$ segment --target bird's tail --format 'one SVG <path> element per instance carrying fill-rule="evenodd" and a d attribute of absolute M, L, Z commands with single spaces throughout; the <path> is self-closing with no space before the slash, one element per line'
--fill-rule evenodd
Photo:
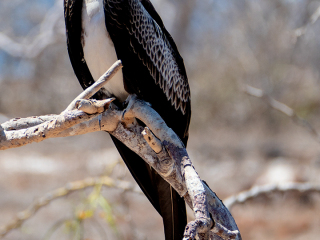
<path fill-rule="evenodd" d="M 164 226 L 165 238 L 167 240 L 182 240 L 184 231 L 187 222 L 186 213 L 185 202 L 173 188 L 153 169 L 142 159 L 136 154 L 128 148 L 121 142 L 112 136 L 111 137 L 125 163 L 136 181 L 149 200 L 162 217 Z"/>

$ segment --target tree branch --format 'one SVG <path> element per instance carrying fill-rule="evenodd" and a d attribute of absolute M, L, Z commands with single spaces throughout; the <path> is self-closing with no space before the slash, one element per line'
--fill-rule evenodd
<path fill-rule="evenodd" d="M 92 96 L 112 78 L 122 67 L 121 61 L 116 61 L 105 74 L 100 77 L 98 81 L 93 85 L 88 88 L 74 99 L 67 109 L 59 115 L 50 115 L 37 117 L 21 118 L 16 118 L 8 121 L 0 125 L 0 150 L 18 147 L 34 142 L 39 142 L 48 138 L 61 137 L 83 134 L 89 132 L 98 131 L 96 124 L 97 119 L 101 113 L 108 109 L 113 99 L 106 99 L 101 101 L 87 100 Z M 114 110 L 113 112 L 106 115 L 104 119 L 105 123 L 102 130 L 101 126 L 99 130 L 113 131 L 116 127 L 121 117 L 121 112 Z M 81 131 L 76 134 L 73 134 L 78 131 Z"/>
<path fill-rule="evenodd" d="M 305 193 L 306 192 L 311 193 L 315 192 L 320 193 L 320 185 L 318 184 L 306 183 L 281 183 L 277 184 L 271 184 L 260 186 L 256 186 L 252 188 L 247 191 L 245 191 L 233 196 L 231 196 L 224 200 L 224 203 L 227 208 L 230 209 L 235 205 L 238 204 L 242 204 L 249 200 L 256 198 L 264 194 L 268 194 L 276 192 L 280 192 L 297 191 L 301 193 Z"/>
<path fill-rule="evenodd" d="M 0 132 L 0 150 L 21 146 L 33 142 L 38 142 L 47 138 L 77 135 L 100 130 L 107 131 L 121 141 L 130 149 L 136 153 L 158 172 L 185 200 L 195 214 L 196 219 L 188 224 L 183 239 L 193 239 L 197 236 L 201 239 L 241 239 L 240 233 L 234 220 L 228 210 L 221 201 L 200 178 L 196 172 L 188 155 L 184 145 L 174 131 L 167 126 L 158 113 L 153 110 L 149 104 L 132 95 L 127 100 L 129 105 L 123 112 L 109 106 L 114 99 L 98 100 L 86 100 L 102 87 L 112 76 L 110 72 L 114 73 L 122 67 L 119 65 L 106 73 L 91 87 L 79 96 L 59 115 L 53 115 L 42 117 L 19 119 L 13 119 L 1 125 Z M 144 128 L 137 123 L 136 118 L 145 123 L 148 128 Z"/>
<path fill-rule="evenodd" d="M 298 38 L 302 36 L 307 32 L 308 28 L 312 25 L 319 19 L 320 15 L 320 7 L 318 7 L 311 16 L 306 24 L 303 26 L 294 30 L 293 33 L 293 42 L 296 43 Z"/>

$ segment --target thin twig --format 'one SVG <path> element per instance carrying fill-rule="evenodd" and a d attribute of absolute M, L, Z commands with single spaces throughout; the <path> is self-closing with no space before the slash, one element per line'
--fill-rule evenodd
<path fill-rule="evenodd" d="M 74 99 L 71 103 L 66 109 L 65 111 L 71 110 L 74 108 L 75 102 L 81 99 L 88 99 L 94 95 L 97 92 L 114 76 L 123 66 L 121 60 L 118 60 L 92 85 L 86 89 Z"/>
<path fill-rule="evenodd" d="M 225 206 L 230 210 L 234 205 L 238 204 L 242 204 L 249 200 L 256 198 L 261 195 L 269 193 L 280 192 L 297 191 L 301 193 L 307 193 L 305 192 L 311 193 L 315 192 L 320 193 L 320 185 L 318 184 L 306 183 L 281 183 L 279 184 L 271 184 L 260 186 L 255 186 L 248 190 L 229 197 L 223 201 Z"/>
<path fill-rule="evenodd" d="M 76 181 L 68 183 L 63 187 L 59 188 L 48 193 L 36 200 L 25 210 L 17 214 L 16 218 L 7 224 L 0 227 L 0 238 L 4 237 L 8 233 L 12 230 L 18 228 L 27 220 L 34 216 L 37 211 L 41 208 L 47 205 L 52 202 L 52 201 L 65 196 L 73 192 L 85 189 L 86 188 L 92 187 L 96 185 L 101 185 L 112 188 L 116 188 L 120 189 L 124 191 L 128 191 L 138 193 L 142 193 L 135 183 L 133 184 L 129 182 L 120 180 L 115 180 L 106 176 L 98 178 L 88 178 L 84 180 Z"/>
<path fill-rule="evenodd" d="M 319 19 L 320 15 L 320 5 L 316 10 L 311 16 L 306 24 L 303 26 L 294 30 L 294 43 L 296 43 L 297 39 L 305 34 L 308 28 L 312 25 Z"/>
<path fill-rule="evenodd" d="M 57 137 L 61 132 L 81 123 L 95 118 L 102 112 L 108 109 L 109 105 L 114 99 L 110 99 L 87 103 L 77 104 L 80 100 L 84 101 L 92 96 L 98 91 L 122 68 L 122 64 L 120 60 L 118 60 L 109 68 L 107 72 L 100 77 L 94 84 L 78 95 L 60 115 L 51 115 L 36 117 L 32 117 L 21 119 L 14 119 L 0 125 L 0 150 L 21 146 L 34 142 L 39 142 L 48 138 Z M 109 124 L 103 125 L 106 127 L 113 123 L 117 122 L 117 116 L 113 122 L 110 118 Z M 75 109 L 79 109 L 82 111 L 70 111 Z M 109 117 L 116 116 L 113 114 L 108 114 Z M 89 108 L 90 111 L 84 111 Z M 90 110 L 90 107 L 94 110 Z M 116 127 L 112 127 L 113 130 Z M 72 134 L 72 131 L 68 132 Z"/>

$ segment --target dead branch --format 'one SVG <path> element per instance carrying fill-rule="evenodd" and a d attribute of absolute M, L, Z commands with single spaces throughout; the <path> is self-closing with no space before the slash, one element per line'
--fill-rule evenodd
<path fill-rule="evenodd" d="M 263 99 L 268 105 L 274 109 L 275 109 L 289 117 L 295 123 L 299 125 L 305 129 L 319 142 L 320 142 L 320 135 L 310 123 L 304 119 L 298 116 L 294 110 L 286 105 L 274 99 L 268 95 L 262 90 L 248 85 L 243 85 L 242 88 L 243 92 L 244 92 L 249 95 Z"/>
<path fill-rule="evenodd" d="M 250 189 L 247 191 L 242 192 L 236 195 L 228 197 L 228 198 L 223 201 L 225 205 L 229 210 L 234 206 L 237 204 L 242 204 L 249 200 L 256 198 L 259 196 L 276 192 L 280 192 L 297 191 L 301 193 L 313 193 L 315 192 L 320 193 L 320 185 L 318 184 L 306 183 L 280 183 L 278 184 L 271 184 L 260 186 L 255 186 Z"/>
<path fill-rule="evenodd" d="M 89 100 L 84 100 L 91 97 L 119 71 L 122 67 L 121 61 L 116 61 L 110 68 L 96 83 L 88 88 L 73 100 L 66 110 L 59 115 L 50 115 L 37 117 L 21 118 L 15 118 L 0 125 L 0 150 L 18 147 L 34 142 L 39 142 L 48 138 L 72 136 L 74 131 L 83 129 L 84 133 L 79 133 L 76 135 L 84 134 L 88 129 L 90 133 L 99 129 L 94 127 L 96 120 L 102 112 L 109 108 L 109 106 L 113 99 L 106 99 L 101 101 Z M 121 117 L 121 113 L 116 110 L 106 115 L 104 120 L 106 122 L 100 130 L 111 131 L 115 129 Z M 93 126 L 93 129 L 89 128 Z"/>
<path fill-rule="evenodd" d="M 95 101 L 95 103 L 89 106 L 85 103 L 89 103 L 86 101 L 81 102 L 82 99 L 88 99 L 91 97 L 103 87 L 123 66 L 120 60 L 118 60 L 98 79 L 95 83 L 86 89 L 74 99 L 71 103 L 66 109 L 65 111 L 68 111 L 76 109 L 80 109 L 85 112 L 89 114 L 100 113 L 104 111 L 105 109 L 99 109 L 106 106 L 102 105 L 101 106 L 101 101 Z M 75 103 L 79 101 L 79 104 Z M 105 108 L 107 109 L 108 107 Z"/>
<path fill-rule="evenodd" d="M 0 238 L 5 236 L 7 234 L 12 230 L 18 228 L 27 220 L 34 216 L 39 209 L 46 206 L 53 201 L 57 199 L 65 196 L 73 192 L 74 192 L 98 185 L 105 186 L 111 188 L 116 188 L 120 189 L 124 191 L 129 191 L 138 193 L 142 193 L 140 189 L 137 188 L 137 185 L 132 184 L 132 183 L 120 180 L 115 180 L 106 176 L 96 178 L 88 178 L 83 180 L 71 182 L 67 183 L 64 187 L 59 188 L 48 193 L 34 201 L 26 210 L 19 212 L 16 216 L 12 221 L 5 225 L 0 227 Z"/>
<path fill-rule="evenodd" d="M 294 30 L 293 33 L 293 43 L 296 43 L 298 38 L 304 35 L 310 26 L 312 25 L 319 19 L 320 15 L 320 8 L 319 6 L 311 16 L 306 24 L 303 26 Z"/>
<path fill-rule="evenodd" d="M 194 168 L 183 144 L 173 130 L 168 127 L 159 115 L 145 102 L 132 95 L 127 99 L 128 105 L 124 112 L 108 107 L 113 99 L 98 101 L 86 100 L 103 86 L 108 80 L 109 72 L 105 75 L 84 93 L 77 97 L 68 108 L 59 115 L 54 115 L 35 118 L 15 119 L 1 125 L 0 131 L 0 150 L 21 146 L 33 142 L 38 142 L 47 138 L 77 135 L 100 130 L 107 131 L 118 139 L 147 162 L 151 166 L 182 196 L 194 212 L 196 219 L 187 225 L 184 239 L 193 239 L 197 236 L 201 239 L 241 239 L 238 229 L 231 215 L 220 200 L 200 178 Z M 137 123 L 136 118 L 145 123 L 148 128 L 144 128 Z M 115 69 L 119 70 L 121 66 Z"/>

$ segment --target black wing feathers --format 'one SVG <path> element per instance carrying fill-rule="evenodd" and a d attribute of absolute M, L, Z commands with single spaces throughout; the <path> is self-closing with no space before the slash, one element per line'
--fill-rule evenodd
<path fill-rule="evenodd" d="M 88 87 L 94 83 L 94 81 L 84 59 L 84 55 L 82 47 L 82 33 L 83 35 L 81 21 L 82 8 L 83 0 L 64 0 L 65 5 L 64 12 L 66 27 L 66 31 L 67 43 L 68 51 L 71 63 L 75 73 L 81 85 L 84 89 Z"/>
<path fill-rule="evenodd" d="M 185 145 L 187 141 L 190 116 L 190 91 L 183 61 L 171 36 L 164 27 L 160 18 L 148 0 L 105 0 L 105 8 L 106 26 L 115 47 L 118 58 L 122 60 L 124 66 L 123 71 L 124 81 L 126 89 L 129 93 L 134 93 L 146 101 L 150 102 L 152 106 L 161 116 L 165 121 L 178 135 Z"/>
<path fill-rule="evenodd" d="M 105 1 L 106 21 L 107 28 L 117 28 L 117 31 L 109 31 L 118 33 L 112 37 L 115 44 L 119 39 L 119 30 L 123 30 L 122 37 L 127 39 L 131 51 L 135 53 L 140 61 L 145 65 L 154 81 L 161 89 L 176 110 L 181 110 L 183 114 L 186 114 L 187 104 L 190 104 L 190 92 L 187 78 L 182 58 L 179 54 L 171 36 L 164 27 L 160 18 L 149 1 L 125 0 Z M 121 50 L 116 48 L 118 57 L 122 59 Z"/>

